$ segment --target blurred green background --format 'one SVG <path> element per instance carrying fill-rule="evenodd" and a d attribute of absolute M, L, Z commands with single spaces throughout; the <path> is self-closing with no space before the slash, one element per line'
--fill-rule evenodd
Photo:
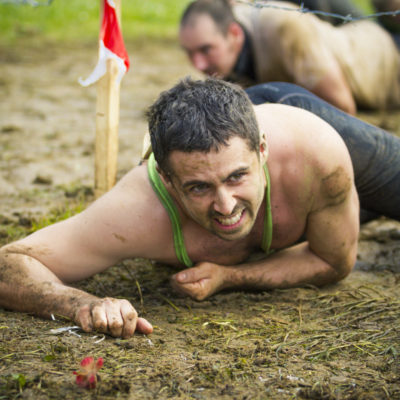
<path fill-rule="evenodd" d="M 100 24 L 99 9 L 100 0 L 55 0 L 48 6 L 33 7 L 29 5 L 25 5 L 9 3 L 4 4 L 0 1 L 0 42 L 8 42 L 20 39 L 26 39 L 34 37 L 58 41 L 90 41 L 98 37 Z M 125 40 L 134 39 L 142 37 L 156 37 L 167 38 L 176 37 L 176 29 L 181 13 L 190 0 L 122 0 L 122 27 Z M 38 0 L 41 4 L 46 4 L 46 0 Z"/>
<path fill-rule="evenodd" d="M 29 5 L 17 4 L 18 0 L 8 3 L 0 0 L 0 43 L 12 44 L 13 41 L 22 40 L 39 39 L 57 41 L 91 41 L 99 36 L 99 8 L 100 0 L 55 0 L 48 6 L 33 7 Z M 175 38 L 179 19 L 183 10 L 190 0 L 129 0 L 122 2 L 122 26 L 125 40 L 137 39 L 143 37 Z M 370 0 L 354 0 L 355 4 L 368 13 L 371 13 Z M 37 0 L 43 4 L 47 0 Z"/>

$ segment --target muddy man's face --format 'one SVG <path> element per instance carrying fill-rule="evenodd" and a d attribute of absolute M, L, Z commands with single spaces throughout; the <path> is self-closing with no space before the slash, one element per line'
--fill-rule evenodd
<path fill-rule="evenodd" d="M 260 207 L 263 201 L 266 183 L 263 168 L 265 158 L 263 153 L 258 154 L 250 150 L 245 140 L 238 137 L 232 137 L 226 146 L 222 146 L 218 151 L 185 153 L 180 151 L 173 151 L 169 157 L 169 165 L 172 172 L 170 182 L 176 193 L 176 198 L 188 216 L 189 216 L 201 226 L 224 240 L 236 240 L 247 236 L 253 227 Z"/>

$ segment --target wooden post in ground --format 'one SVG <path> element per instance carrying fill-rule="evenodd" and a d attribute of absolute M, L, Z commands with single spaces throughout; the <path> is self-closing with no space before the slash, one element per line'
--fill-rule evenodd
<path fill-rule="evenodd" d="M 118 149 L 118 134 L 119 118 L 120 84 L 117 83 L 118 69 L 117 62 L 113 59 L 107 59 L 107 72 L 97 83 L 96 125 L 95 156 L 95 194 L 96 198 L 100 196 L 112 188 L 116 182 Z M 115 5 L 118 18 L 120 23 L 120 0 L 114 0 Z M 102 9 L 103 1 L 101 1 L 100 9 Z"/>

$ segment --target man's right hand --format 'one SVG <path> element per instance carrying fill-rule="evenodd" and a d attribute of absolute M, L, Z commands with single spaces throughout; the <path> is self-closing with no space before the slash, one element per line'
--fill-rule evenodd
<path fill-rule="evenodd" d="M 107 298 L 99 299 L 79 307 L 76 312 L 74 320 L 86 332 L 90 332 L 94 330 L 117 337 L 128 338 L 136 331 L 144 334 L 148 334 L 152 333 L 153 329 L 152 325 L 144 318 L 139 318 L 136 311 L 129 301 L 123 299 Z"/>

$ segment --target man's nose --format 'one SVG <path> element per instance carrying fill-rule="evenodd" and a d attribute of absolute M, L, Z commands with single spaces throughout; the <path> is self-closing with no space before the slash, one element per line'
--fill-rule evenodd
<path fill-rule="evenodd" d="M 228 216 L 232 214 L 235 208 L 237 202 L 233 194 L 228 190 L 224 188 L 220 189 L 216 192 L 216 196 L 214 202 L 214 210 L 220 214 L 226 216 Z"/>
<path fill-rule="evenodd" d="M 199 53 L 196 53 L 192 55 L 191 60 L 194 67 L 199 70 L 203 72 L 205 72 L 208 68 L 209 63 L 208 62 L 205 56 Z"/>

